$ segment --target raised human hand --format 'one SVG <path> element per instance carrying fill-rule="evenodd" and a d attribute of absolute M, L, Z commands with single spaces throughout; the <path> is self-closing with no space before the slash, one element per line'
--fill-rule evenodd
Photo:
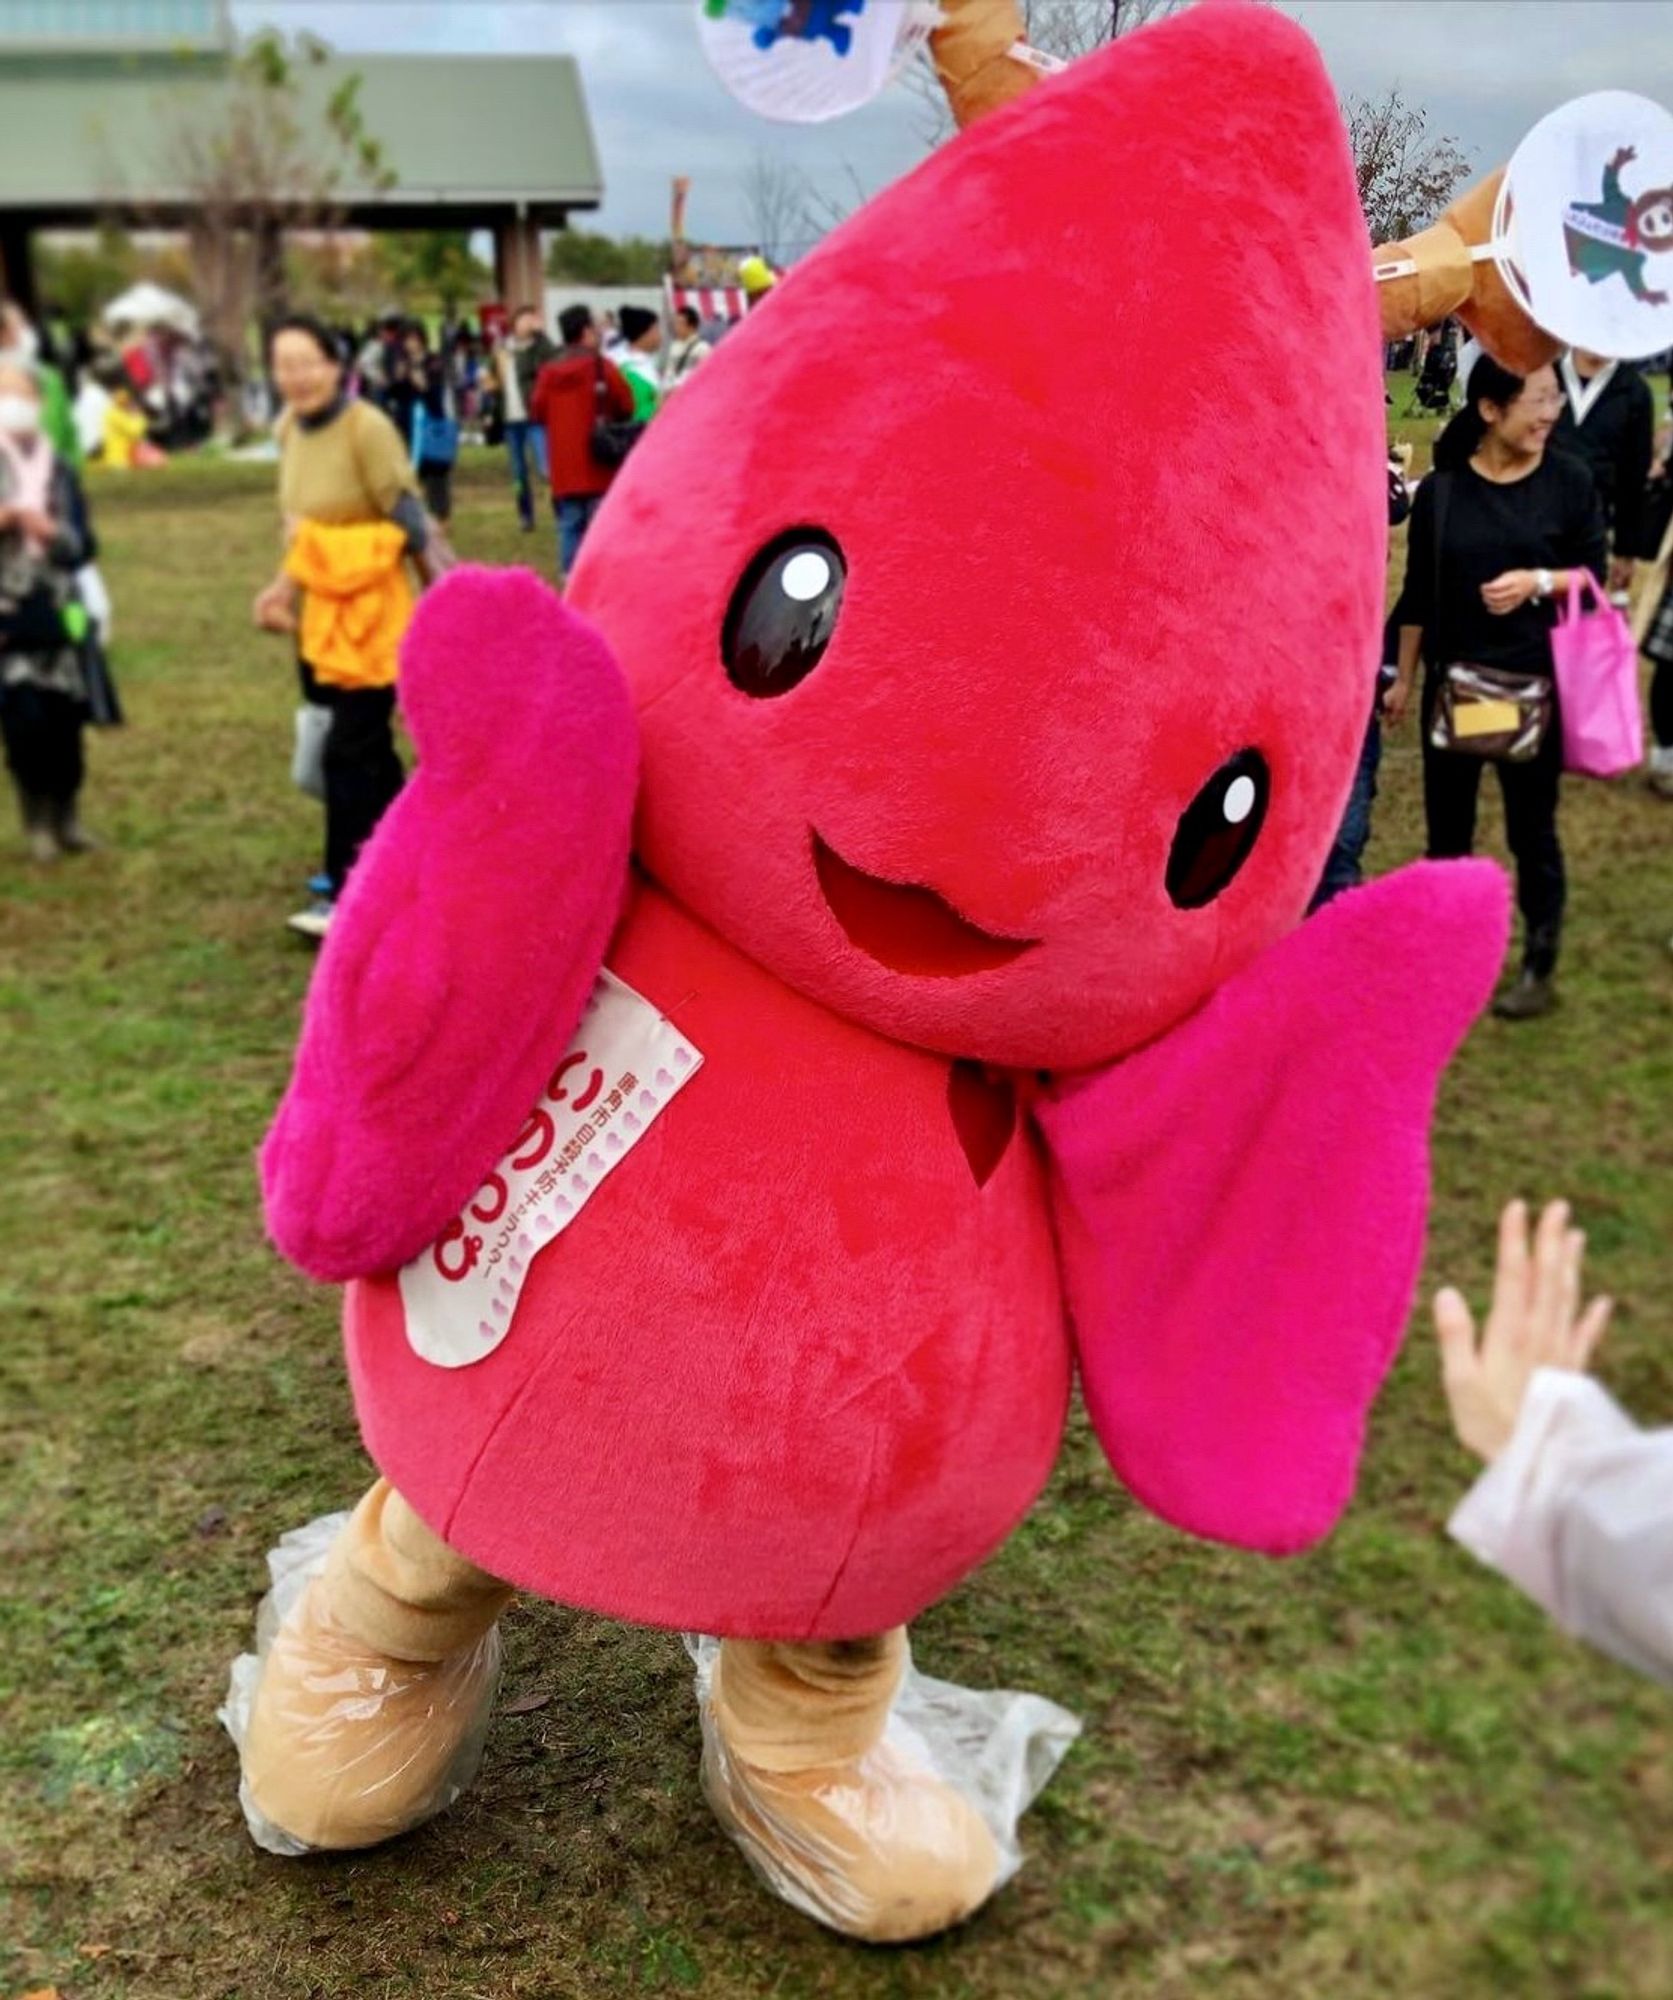
<path fill-rule="evenodd" d="M 1462 1442 L 1486 1462 L 1495 1459 L 1511 1438 L 1532 1374 L 1541 1366 L 1584 1371 L 1607 1326 L 1614 1302 L 1604 1295 L 1580 1310 L 1585 1233 L 1571 1226 L 1567 1201 L 1548 1203 L 1530 1242 L 1528 1205 L 1515 1199 L 1501 1213 L 1493 1300 L 1478 1344 L 1474 1318 L 1462 1294 L 1450 1285 L 1437 1292 L 1433 1307 L 1445 1388 L 1455 1429 Z"/>

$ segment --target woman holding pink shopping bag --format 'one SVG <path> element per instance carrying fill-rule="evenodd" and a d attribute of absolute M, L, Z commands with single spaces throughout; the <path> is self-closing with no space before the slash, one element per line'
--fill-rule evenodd
<path fill-rule="evenodd" d="M 1555 607 L 1583 571 L 1601 574 L 1606 557 L 1605 525 L 1591 475 L 1584 464 L 1546 449 L 1562 404 L 1557 378 L 1550 366 L 1520 377 L 1483 355 L 1470 371 L 1465 406 L 1436 442 L 1433 473 L 1419 487 L 1412 512 L 1405 583 L 1396 615 L 1400 628 L 1399 671 L 1383 712 L 1397 722 L 1410 702 L 1420 658 L 1426 666 L 1421 705 L 1427 850 L 1432 859 L 1467 855 L 1473 848 L 1480 781 L 1487 764 L 1495 768 L 1503 800 L 1524 931 L 1523 959 L 1518 978 L 1493 1004 L 1500 1018 L 1526 1020 L 1548 1012 L 1557 1000 L 1554 981 L 1566 895 L 1566 872 L 1556 824 L 1564 746 L 1551 643 Z"/>

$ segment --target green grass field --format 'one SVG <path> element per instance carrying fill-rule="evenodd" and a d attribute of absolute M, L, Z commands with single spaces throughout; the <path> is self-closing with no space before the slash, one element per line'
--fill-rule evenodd
<path fill-rule="evenodd" d="M 87 817 L 111 842 L 101 857 L 33 873 L 9 837 L 0 864 L 0 1286 L 5 1465 L 0 1521 L 0 1994 L 466 1999 L 644 1994 L 1258 2000 L 1460 2000 L 1493 1994 L 1660 2000 L 1673 1993 L 1673 1707 L 1664 1695 L 1561 1638 L 1441 1534 L 1469 1470 L 1449 1434 L 1421 1321 L 1378 1408 L 1358 1502 L 1327 1547 L 1283 1566 L 1187 1542 L 1123 1498 L 1079 1423 L 1048 1493 L 1002 1554 L 916 1628 L 920 1661 L 951 1678 L 1040 1689 L 1085 1718 L 1086 1734 L 1027 1823 L 1023 1875 L 961 1933 L 892 1954 L 847 1946 L 766 1897 L 718 1831 L 698 1794 L 696 1718 L 678 1640 L 528 1603 L 508 1618 L 509 1674 L 480 1783 L 452 1814 L 385 1852 L 298 1865 L 257 1853 L 239 1821 L 234 1755 L 213 1716 L 281 1530 L 352 1499 L 366 1480 L 340 1361 L 334 1296 L 289 1273 L 263 1245 L 251 1155 L 283 1083 L 311 955 L 280 927 L 318 853 L 318 810 L 287 785 L 292 685 L 284 647 L 249 631 L 246 605 L 276 554 L 269 468 L 187 465 L 95 487 L 131 728 L 93 741 Z M 1570 786 L 1564 806 L 1574 885 L 1562 1011 L 1542 1024 L 1479 1027 L 1442 1094 L 1431 1268 L 1483 1289 L 1493 1213 L 1511 1191 L 1572 1193 L 1620 1312 L 1604 1372 L 1641 1412 L 1673 1413 L 1673 872 L 1673 812 L 1635 785 Z M 550 536 L 519 537 L 497 463 L 465 471 L 456 537 L 468 556 L 552 565 Z M 1381 871 L 1418 851 L 1417 762 L 1409 729 L 1388 753 L 1373 863 Z"/>

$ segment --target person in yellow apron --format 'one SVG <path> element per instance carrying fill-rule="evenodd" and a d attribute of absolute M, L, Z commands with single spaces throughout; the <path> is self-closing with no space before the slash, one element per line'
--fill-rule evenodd
<path fill-rule="evenodd" d="M 300 689 L 310 712 L 327 711 L 320 774 L 326 819 L 324 863 L 316 902 L 287 920 L 300 935 L 321 939 L 356 855 L 402 787 L 404 773 L 392 734 L 397 646 L 411 608 L 406 563 L 425 554 L 433 532 L 405 444 L 390 420 L 373 406 L 344 394 L 342 361 L 329 330 L 310 316 L 297 313 L 279 322 L 269 342 L 272 379 L 286 407 L 277 427 L 280 450 L 279 497 L 287 550 L 280 571 L 255 600 L 255 620 L 264 629 L 297 633 Z"/>

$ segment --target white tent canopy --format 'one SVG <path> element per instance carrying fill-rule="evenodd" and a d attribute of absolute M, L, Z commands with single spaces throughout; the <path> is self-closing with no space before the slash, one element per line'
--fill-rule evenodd
<path fill-rule="evenodd" d="M 144 281 L 132 286 L 106 307 L 102 316 L 105 323 L 111 326 L 165 327 L 194 338 L 200 331 L 199 315 L 189 302 L 154 282 Z"/>

